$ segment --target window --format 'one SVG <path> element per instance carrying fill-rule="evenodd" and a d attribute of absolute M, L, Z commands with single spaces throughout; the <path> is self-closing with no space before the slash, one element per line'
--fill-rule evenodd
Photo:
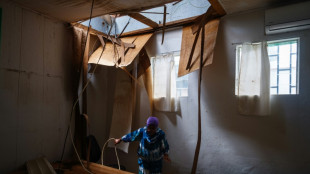
<path fill-rule="evenodd" d="M 180 57 L 179 53 L 169 53 L 163 54 L 152 58 L 152 62 L 153 84 L 153 96 L 154 106 L 156 110 L 161 111 L 169 111 L 167 112 L 179 111 L 179 97 L 184 97 L 188 96 L 188 76 L 186 75 L 179 78 L 177 77 Z"/>
<path fill-rule="evenodd" d="M 298 39 L 294 39 L 290 40 L 278 41 L 268 42 L 268 52 L 270 63 L 270 94 L 298 94 L 297 88 L 297 84 L 298 60 Z"/>
<path fill-rule="evenodd" d="M 292 39 L 273 41 L 268 42 L 268 53 L 270 65 L 270 95 L 289 94 L 293 95 L 294 94 L 298 94 L 298 48 L 299 40 L 298 38 Z M 238 87 L 238 83 L 239 65 L 242 54 L 242 45 L 237 45 L 236 50 L 236 63 L 235 94 L 237 94 Z"/>
<path fill-rule="evenodd" d="M 188 75 L 185 75 L 181 77 L 178 77 L 178 71 L 179 67 L 180 55 L 176 55 L 175 57 L 174 55 L 174 66 L 175 74 L 177 78 L 176 79 L 176 88 L 177 96 L 182 97 L 187 97 L 188 95 Z"/>

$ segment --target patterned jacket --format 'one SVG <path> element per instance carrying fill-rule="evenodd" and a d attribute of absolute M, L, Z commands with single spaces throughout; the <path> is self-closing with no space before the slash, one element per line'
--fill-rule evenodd
<path fill-rule="evenodd" d="M 165 136 L 165 133 L 159 128 L 157 128 L 155 135 L 151 136 L 150 137 L 147 133 L 147 127 L 144 127 L 125 135 L 122 137 L 122 141 L 127 142 L 140 141 L 138 149 L 138 156 L 141 158 L 146 161 L 156 161 L 162 159 L 164 154 L 168 154 L 169 150 L 169 146 Z"/>

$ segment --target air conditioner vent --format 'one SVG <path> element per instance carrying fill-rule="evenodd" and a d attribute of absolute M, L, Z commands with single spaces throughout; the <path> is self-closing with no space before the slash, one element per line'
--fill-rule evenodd
<path fill-rule="evenodd" d="M 273 34 L 287 32 L 301 30 L 310 29 L 310 1 L 302 3 L 281 7 L 273 9 L 266 10 L 265 13 L 265 30 L 266 34 Z"/>

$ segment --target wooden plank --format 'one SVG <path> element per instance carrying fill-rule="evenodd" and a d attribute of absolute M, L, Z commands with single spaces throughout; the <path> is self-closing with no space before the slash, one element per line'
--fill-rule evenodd
<path fill-rule="evenodd" d="M 201 20 L 200 18 L 199 24 L 197 28 L 197 34 L 195 36 L 195 40 L 194 40 L 190 55 L 187 65 L 186 69 L 187 71 L 190 67 L 191 65 L 192 58 L 195 48 L 200 32 L 201 28 L 204 28 L 205 23 L 204 23 L 207 17 L 212 17 L 212 12 L 214 11 L 212 7 L 210 7 L 206 13 L 202 15 Z M 197 22 L 196 24 L 193 26 L 197 26 Z M 193 34 L 196 32 L 192 32 Z"/>
<path fill-rule="evenodd" d="M 129 48 L 127 52 L 125 50 L 125 61 L 123 61 L 117 66 L 126 66 L 130 64 L 138 54 L 153 34 L 143 34 L 145 35 L 127 37 L 121 38 L 123 42 L 135 44 L 135 48 Z M 99 64 L 107 66 L 115 66 L 115 60 L 119 60 L 120 59 L 121 47 L 117 45 L 116 46 L 117 51 L 115 53 L 113 44 L 111 42 L 107 42 L 106 45 L 105 49 L 99 62 Z M 102 46 L 100 46 L 90 57 L 88 63 L 92 63 L 96 64 L 98 61 L 100 57 L 102 50 Z M 117 56 L 117 52 L 118 52 L 119 53 Z"/>
<path fill-rule="evenodd" d="M 88 64 L 89 54 L 88 56 L 89 50 L 90 36 L 89 33 L 87 37 L 86 35 L 86 43 L 84 52 L 83 63 L 83 89 L 86 86 L 87 82 L 87 76 Z M 87 90 L 86 89 L 83 93 L 83 105 L 82 110 L 83 114 L 87 114 L 87 92 L 86 92 Z"/>
<path fill-rule="evenodd" d="M 165 28 L 166 29 L 171 28 L 184 26 L 193 24 L 194 23 L 196 18 L 200 16 L 195 16 L 193 17 L 192 17 L 175 21 L 169 22 L 166 23 Z M 151 33 L 155 31 L 159 31 L 163 29 L 163 24 L 159 24 L 158 28 L 155 29 L 150 27 L 133 31 L 127 32 L 122 34 L 122 37 L 131 36 L 133 36 L 147 33 Z"/>
<path fill-rule="evenodd" d="M 222 6 L 219 2 L 218 0 L 208 0 L 213 8 L 214 8 L 217 13 L 222 16 L 226 15 L 226 12 Z"/>
<path fill-rule="evenodd" d="M 196 173 L 196 171 L 198 163 L 200 149 L 201 143 L 201 83 L 202 77 L 203 59 L 204 47 L 205 29 L 206 28 L 202 27 L 201 38 L 201 51 L 199 69 L 199 73 L 198 90 L 198 128 L 197 141 L 194 158 L 192 169 L 191 173 L 194 174 Z"/>
<path fill-rule="evenodd" d="M 166 14 L 167 9 L 166 5 L 164 5 L 164 9 L 163 22 L 162 35 L 162 40 L 161 44 L 163 44 L 164 40 L 165 30 L 166 22 L 166 18 L 167 12 Z"/>
<path fill-rule="evenodd" d="M 144 24 L 149 26 L 153 28 L 157 28 L 159 25 L 155 22 L 148 18 L 144 16 L 139 13 L 132 13 L 127 15 L 139 21 Z"/>
<path fill-rule="evenodd" d="M 90 27 L 89 33 L 93 35 L 101 35 L 107 37 L 107 34 L 104 33 L 91 28 Z M 88 28 L 88 27 L 79 23 L 71 23 L 71 26 L 74 27 L 80 28 L 85 30 L 86 32 Z"/>
<path fill-rule="evenodd" d="M 192 34 L 192 31 L 191 26 L 187 26 L 183 28 L 182 41 L 180 57 L 180 61 L 178 75 L 179 77 L 185 75 L 198 69 L 199 69 L 199 59 L 201 51 L 200 52 L 201 42 L 201 37 L 198 38 L 196 47 L 195 48 L 190 68 L 187 71 L 186 68 L 189 58 L 191 51 L 191 50 L 187 48 L 191 48 L 193 44 L 195 37 L 196 36 Z M 212 63 L 213 59 L 213 51 L 216 41 L 217 33 L 220 19 L 215 19 L 208 22 L 205 26 L 205 37 L 203 66 L 206 66 Z"/>
<path fill-rule="evenodd" d="M 101 174 L 134 174 L 129 172 L 120 170 L 106 166 L 99 164 L 90 162 L 89 165 L 89 169 L 92 173 Z M 72 166 L 71 170 L 64 170 L 64 174 L 89 174 L 88 172 L 83 169 L 81 165 L 74 165 L 76 166 Z M 86 163 L 87 162 L 83 161 L 84 165 L 86 165 Z"/>

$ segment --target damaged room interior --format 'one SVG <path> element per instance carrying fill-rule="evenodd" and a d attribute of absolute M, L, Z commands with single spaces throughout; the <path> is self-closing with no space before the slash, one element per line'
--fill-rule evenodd
<path fill-rule="evenodd" d="M 0 105 L 1 119 L 0 126 L 1 148 L 0 173 L 7 174 L 125 174 L 133 173 L 148 174 L 310 174 L 310 48 L 310 1 L 302 0 L 107 0 L 0 0 Z"/>

